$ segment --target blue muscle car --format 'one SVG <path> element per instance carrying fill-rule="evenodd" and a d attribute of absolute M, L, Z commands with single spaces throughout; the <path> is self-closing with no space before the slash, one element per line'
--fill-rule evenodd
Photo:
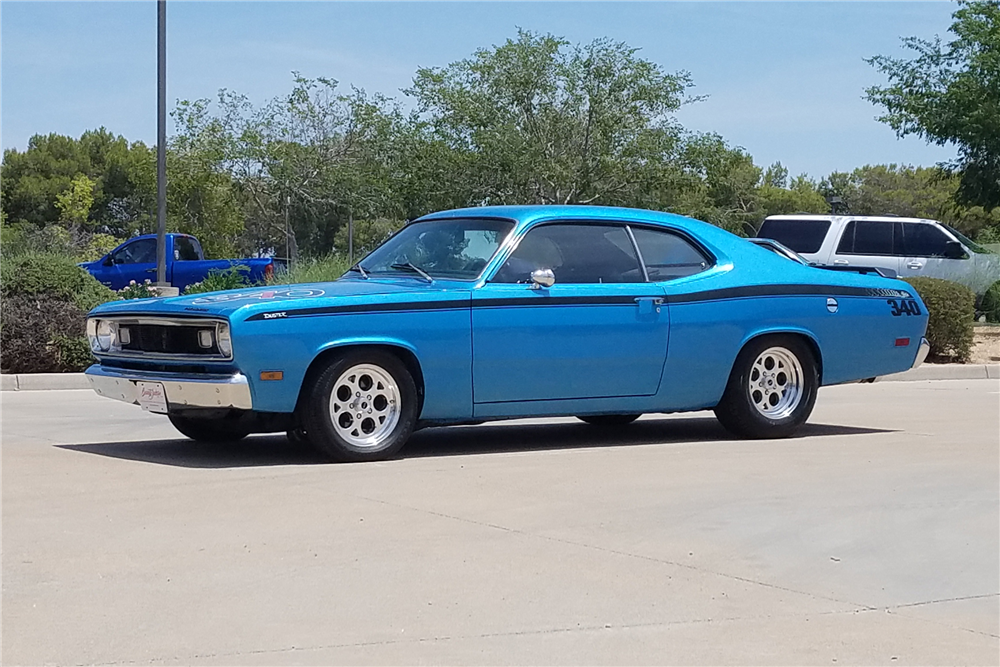
<path fill-rule="evenodd" d="M 198 441 L 236 440 L 254 432 L 287 431 L 290 438 L 307 441 L 337 461 L 377 460 L 395 455 L 416 427 L 569 414 L 600 427 L 624 426 L 642 414 L 712 409 L 725 427 L 743 438 L 787 437 L 810 416 L 820 386 L 863 380 L 915 367 L 926 357 L 926 309 L 910 285 L 880 276 L 831 271 L 806 265 L 777 246 L 757 245 L 708 224 L 675 215 L 650 211 L 586 206 L 476 207 L 432 214 L 411 222 L 337 281 L 104 304 L 90 314 L 87 331 L 98 362 L 86 372 L 97 393 L 166 414 L 180 432 Z"/>

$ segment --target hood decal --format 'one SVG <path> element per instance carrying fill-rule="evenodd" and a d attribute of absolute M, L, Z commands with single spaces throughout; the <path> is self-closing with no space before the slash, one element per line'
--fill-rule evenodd
<path fill-rule="evenodd" d="M 205 305 L 227 303 L 238 301 L 256 301 L 279 300 L 312 298 L 324 296 L 325 290 L 317 288 L 275 288 L 249 292 L 226 293 L 196 298 L 190 305 Z"/>

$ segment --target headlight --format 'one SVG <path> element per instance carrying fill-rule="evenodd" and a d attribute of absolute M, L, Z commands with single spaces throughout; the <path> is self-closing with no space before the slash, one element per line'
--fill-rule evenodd
<path fill-rule="evenodd" d="M 97 330 L 98 320 L 91 318 L 87 320 L 86 329 L 87 336 L 90 344 L 91 350 L 95 352 L 100 351 L 100 348 L 97 337 Z"/>
<path fill-rule="evenodd" d="M 110 350 L 114 341 L 114 325 L 111 321 L 105 320 L 98 320 L 96 332 L 96 338 L 99 350 L 104 351 Z"/>
<path fill-rule="evenodd" d="M 218 326 L 217 339 L 217 345 L 220 353 L 226 357 L 231 357 L 233 352 L 232 342 L 229 325 L 225 323 L 220 323 Z"/>

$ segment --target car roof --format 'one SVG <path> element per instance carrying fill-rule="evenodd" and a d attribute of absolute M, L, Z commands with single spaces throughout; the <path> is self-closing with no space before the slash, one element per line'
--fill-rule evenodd
<path fill-rule="evenodd" d="M 709 223 L 676 214 L 653 210 L 618 207 L 583 205 L 513 205 L 509 206 L 485 206 L 456 209 L 432 213 L 421 217 L 413 222 L 435 219 L 466 217 L 495 217 L 514 221 L 518 227 L 524 227 L 538 221 L 549 220 L 576 220 L 630 222 L 644 223 L 669 226 L 694 232 L 711 233 L 724 230 Z"/>
<path fill-rule="evenodd" d="M 803 214 L 783 214 L 769 216 L 764 220 L 819 220 L 832 221 L 837 220 L 856 221 L 879 222 L 912 222 L 938 224 L 943 224 L 936 220 L 923 218 L 888 215 L 878 216 L 856 215 Z"/>

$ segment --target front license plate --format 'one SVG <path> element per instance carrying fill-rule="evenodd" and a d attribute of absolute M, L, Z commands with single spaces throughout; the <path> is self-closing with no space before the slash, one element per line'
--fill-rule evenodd
<path fill-rule="evenodd" d="M 161 413 L 166 414 L 168 410 L 166 397 L 163 385 L 161 383 L 147 382 L 137 382 L 137 387 L 139 391 L 139 405 L 145 410 L 156 413 Z"/>

